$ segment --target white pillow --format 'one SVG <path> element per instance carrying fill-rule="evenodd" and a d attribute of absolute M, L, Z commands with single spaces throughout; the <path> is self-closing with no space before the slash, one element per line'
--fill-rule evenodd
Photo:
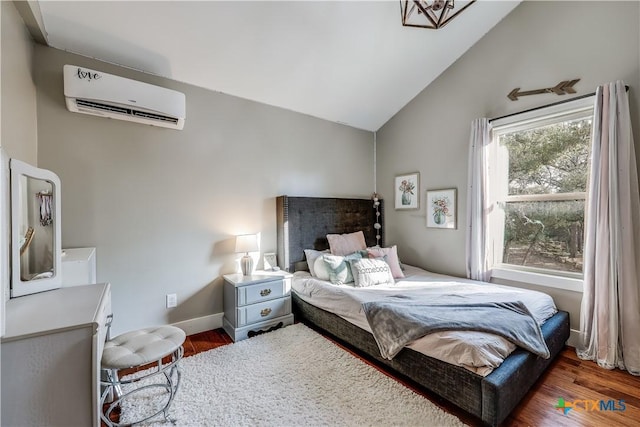
<path fill-rule="evenodd" d="M 393 245 L 392 247 L 386 248 L 380 248 L 372 247 L 367 249 L 369 257 L 373 258 L 386 257 L 386 260 L 390 267 L 394 278 L 404 278 L 405 276 L 402 270 L 397 253 L 397 246 Z"/>
<path fill-rule="evenodd" d="M 305 249 L 304 251 L 306 258 L 308 267 L 310 272 L 312 276 L 316 276 L 314 269 L 314 265 L 317 258 L 325 254 L 329 254 L 329 250 L 319 251 L 312 249 Z"/>
<path fill-rule="evenodd" d="M 342 256 L 348 255 L 358 251 L 366 249 L 366 243 L 364 235 L 362 231 L 346 234 L 329 234 L 326 236 L 329 243 L 331 254 Z"/>
<path fill-rule="evenodd" d="M 367 287 L 377 285 L 384 285 L 395 284 L 394 279 L 389 266 L 383 259 L 375 258 L 361 258 L 363 259 L 349 260 L 356 287 Z"/>
<path fill-rule="evenodd" d="M 321 280 L 329 281 L 330 279 L 329 272 L 326 264 L 322 256 L 318 257 L 317 257 L 314 263 L 314 267 L 315 277 Z"/>

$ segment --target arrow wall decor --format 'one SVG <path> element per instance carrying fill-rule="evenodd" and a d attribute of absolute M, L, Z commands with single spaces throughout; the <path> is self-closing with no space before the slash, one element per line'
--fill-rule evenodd
<path fill-rule="evenodd" d="M 514 101 L 518 100 L 518 97 L 532 95 L 547 93 L 555 93 L 558 95 L 572 94 L 577 92 L 573 89 L 573 85 L 580 81 L 580 78 L 572 80 L 566 81 L 562 81 L 554 87 L 548 88 L 525 91 L 520 92 L 520 88 L 515 88 L 507 95 L 510 100 Z"/>

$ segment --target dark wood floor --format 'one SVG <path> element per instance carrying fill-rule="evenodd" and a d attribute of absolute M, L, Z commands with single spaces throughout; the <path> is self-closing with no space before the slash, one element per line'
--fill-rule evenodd
<path fill-rule="evenodd" d="M 594 363 L 578 359 L 573 348 L 567 346 L 505 422 L 503 426 L 533 426 L 537 427 L 552 426 L 640 426 L 640 379 L 620 370 L 609 371 L 599 367 Z M 204 351 L 232 343 L 230 338 L 222 329 L 218 329 L 188 336 L 184 344 L 185 357 Z M 447 411 L 454 414 L 470 425 L 480 425 L 479 421 L 421 387 L 403 378 L 389 374 L 363 358 L 368 363 L 387 375 L 394 378 Z M 625 410 L 609 411 L 584 410 L 584 404 L 576 401 L 581 400 L 597 401 L 610 399 L 615 401 L 624 400 Z M 559 398 L 577 404 L 578 408 L 571 410 L 565 415 L 563 411 L 555 408 Z M 353 352 L 336 342 L 339 345 L 362 359 L 359 355 Z"/>

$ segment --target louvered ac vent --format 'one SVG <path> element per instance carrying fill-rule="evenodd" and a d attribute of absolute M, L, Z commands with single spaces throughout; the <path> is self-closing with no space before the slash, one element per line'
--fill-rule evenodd
<path fill-rule="evenodd" d="M 131 110 L 121 107 L 94 102 L 80 99 L 76 99 L 76 103 L 79 108 L 83 107 L 88 108 L 92 110 L 98 110 L 129 115 L 131 114 Z"/>
<path fill-rule="evenodd" d="M 133 109 L 129 109 L 117 106 L 109 105 L 81 99 L 77 99 L 76 102 L 79 108 L 85 107 L 94 110 L 98 110 L 105 111 L 149 119 L 162 121 L 176 124 L 179 121 L 175 118 L 153 113 L 141 111 Z"/>
<path fill-rule="evenodd" d="M 179 121 L 175 118 L 174 118 L 157 114 L 135 110 L 131 110 L 132 114 L 133 115 L 139 117 L 147 118 L 150 119 L 163 121 L 172 123 L 176 123 Z"/>

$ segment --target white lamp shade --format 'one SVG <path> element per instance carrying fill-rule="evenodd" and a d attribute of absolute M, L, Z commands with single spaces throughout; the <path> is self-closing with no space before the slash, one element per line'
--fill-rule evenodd
<path fill-rule="evenodd" d="M 258 244 L 257 235 L 253 234 L 247 235 L 240 235 L 236 237 L 236 241 L 235 252 L 238 253 L 242 253 L 255 252 L 259 250 Z"/>

